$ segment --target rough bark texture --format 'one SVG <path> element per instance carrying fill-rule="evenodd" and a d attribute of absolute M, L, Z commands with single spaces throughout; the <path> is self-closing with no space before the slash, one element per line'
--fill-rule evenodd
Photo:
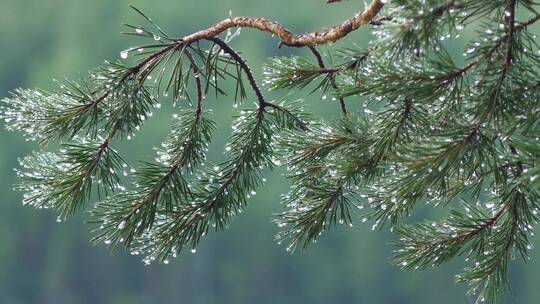
<path fill-rule="evenodd" d="M 370 22 L 382 8 L 384 4 L 384 0 L 373 0 L 371 4 L 363 11 L 358 13 L 341 24 L 330 28 L 315 32 L 297 35 L 292 32 L 279 23 L 262 18 L 246 17 L 231 17 L 223 20 L 211 27 L 197 32 L 187 36 L 182 39 L 183 42 L 189 43 L 209 38 L 215 37 L 230 28 L 251 28 L 270 33 L 279 38 L 283 44 L 290 46 L 297 47 L 311 46 L 332 43 L 344 37 L 351 32 Z"/>

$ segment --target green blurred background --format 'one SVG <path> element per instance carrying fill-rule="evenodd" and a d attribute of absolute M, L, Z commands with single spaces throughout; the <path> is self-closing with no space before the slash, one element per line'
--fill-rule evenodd
<path fill-rule="evenodd" d="M 371 225 L 358 223 L 354 228 L 335 230 L 326 234 L 308 251 L 290 255 L 272 239 L 278 229 L 270 221 L 272 214 L 280 211 L 279 196 L 289 187 L 279 171 L 268 175 L 269 182 L 259 193 L 242 215 L 233 220 L 228 231 L 212 234 L 205 239 L 196 254 L 185 254 L 166 265 L 144 266 L 140 259 L 122 251 L 111 255 L 103 245 L 92 246 L 89 241 L 91 235 L 83 214 L 63 223 L 57 223 L 53 211 L 37 211 L 21 205 L 21 194 L 13 191 L 17 159 L 37 148 L 35 144 L 25 142 L 20 134 L 7 133 L 0 127 L 0 303 L 109 303 L 113 304 L 162 303 L 259 303 L 326 303 L 470 303 L 465 287 L 454 283 L 453 276 L 462 265 L 458 262 L 428 272 L 416 273 L 403 272 L 390 265 L 392 235 L 384 232 L 371 232 Z M 127 6 L 133 4 L 147 13 L 173 36 L 182 36 L 227 16 L 230 8 L 234 15 L 260 15 L 279 20 L 298 33 L 334 24 L 358 10 L 364 1 L 356 0 L 330 6 L 325 5 L 323 0 L 154 0 L 107 1 L 103 0 L 0 0 L 0 99 L 17 87 L 54 88 L 52 78 L 77 78 L 106 59 L 117 60 L 120 51 L 137 43 L 132 38 L 120 36 L 122 22 L 143 23 Z M 120 148 L 133 165 L 137 159 L 153 158 L 152 147 L 160 144 L 169 126 L 170 107 L 164 107 L 134 140 L 122 144 Z M 277 49 L 277 41 L 266 35 L 245 31 L 232 45 L 244 52 L 258 76 L 265 58 L 276 55 L 305 54 L 303 50 Z M 512 283 L 514 294 L 505 303 L 539 303 L 540 291 L 536 285 L 540 260 L 534 251 L 532 262 L 512 264 Z M 223 143 L 230 132 L 231 99 L 226 97 L 214 102 L 209 98 L 219 125 L 211 158 L 220 158 Z M 313 95 L 305 99 L 311 108 L 329 118 L 338 116 L 337 105 Z M 368 40 L 367 33 L 360 31 L 335 47 L 346 46 L 354 42 L 364 46 Z M 459 59 L 463 43 L 454 43 L 451 51 Z M 421 210 L 420 217 L 439 211 Z M 270 95 L 276 98 L 287 93 L 278 92 Z M 355 99 L 349 102 L 354 109 Z"/>

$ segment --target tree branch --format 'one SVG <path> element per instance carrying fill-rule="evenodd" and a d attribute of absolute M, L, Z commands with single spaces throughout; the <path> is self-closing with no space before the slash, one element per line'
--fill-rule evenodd
<path fill-rule="evenodd" d="M 351 32 L 368 23 L 374 18 L 384 5 L 383 0 L 373 0 L 371 4 L 363 11 L 350 18 L 339 25 L 320 31 L 300 35 L 296 35 L 279 23 L 262 18 L 246 17 L 231 17 L 223 20 L 211 27 L 197 32 L 180 39 L 179 42 L 189 43 L 215 37 L 230 28 L 251 28 L 270 33 L 278 37 L 282 43 L 289 46 L 298 47 L 311 46 L 332 43 L 346 36 Z"/>
<path fill-rule="evenodd" d="M 208 38 L 209 41 L 211 41 L 217 45 L 226 53 L 240 65 L 247 77 L 249 82 L 257 97 L 259 104 L 263 106 L 266 104 L 265 98 L 250 68 L 245 60 L 234 50 L 224 41 L 218 38 Z"/>
<path fill-rule="evenodd" d="M 328 71 L 324 63 L 324 61 L 321 55 L 317 49 L 313 46 L 309 46 L 310 51 L 311 51 L 316 58 L 322 73 L 328 73 Z M 340 108 L 342 115 L 346 118 L 347 114 L 346 106 L 344 98 L 340 96 L 339 98 Z M 337 90 L 337 83 L 336 85 L 335 80 L 332 76 L 332 87 Z M 329 73 L 332 74 L 333 72 Z"/>

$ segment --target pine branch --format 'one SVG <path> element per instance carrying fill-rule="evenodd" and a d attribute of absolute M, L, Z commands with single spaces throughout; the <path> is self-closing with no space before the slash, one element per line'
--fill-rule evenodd
<path fill-rule="evenodd" d="M 260 172 L 263 167 L 273 167 L 271 144 L 273 129 L 278 126 L 272 117 L 273 113 L 266 113 L 264 104 L 259 104 L 258 108 L 252 111 L 242 111 L 235 124 L 231 141 L 227 148 L 231 159 L 212 168 L 207 168 L 205 172 L 199 176 L 197 185 L 193 187 L 194 194 L 192 203 L 181 205 L 174 210 L 174 216 L 170 218 L 165 218 L 153 229 L 144 235 L 134 250 L 146 255 L 145 262 L 149 263 L 154 260 L 167 261 L 171 256 L 175 256 L 187 247 L 194 251 L 200 240 L 210 229 L 219 230 L 225 230 L 231 217 L 241 212 L 247 204 L 247 199 L 254 195 L 256 190 L 265 181 Z"/>
<path fill-rule="evenodd" d="M 311 46 L 309 48 L 316 58 L 320 68 L 322 72 L 323 70 L 325 74 L 326 73 L 332 74 L 335 72 L 333 71 L 330 73 L 329 72 L 326 68 L 323 60 L 321 55 L 315 47 Z M 345 102 L 343 97 L 339 97 L 340 109 L 343 116 L 347 116 L 347 112 Z M 331 80 L 331 84 L 332 88 L 337 89 L 337 85 L 334 77 Z"/>
<path fill-rule="evenodd" d="M 146 231 L 154 226 L 156 217 L 160 211 L 170 215 L 180 204 L 185 203 L 193 198 L 193 194 L 186 179 L 186 175 L 191 173 L 203 162 L 212 131 L 215 127 L 213 122 L 205 118 L 198 105 L 194 111 L 187 110 L 177 117 L 177 121 L 168 140 L 163 144 L 163 148 L 156 163 L 144 162 L 136 174 L 137 182 L 134 190 L 121 192 L 98 204 L 92 211 L 93 222 L 96 226 L 94 242 L 104 242 L 113 248 L 120 243 L 127 247 L 131 246 L 132 242 Z"/>
<path fill-rule="evenodd" d="M 73 143 L 63 145 L 62 150 L 58 153 L 35 153 L 21 160 L 21 165 L 26 171 L 18 170 L 17 173 L 22 182 L 16 189 L 25 192 L 23 203 L 38 208 L 53 208 L 58 211 L 59 221 L 74 213 L 83 206 L 90 197 L 93 188 L 106 193 L 121 188 L 118 173 L 123 170 L 125 163 L 117 153 L 109 147 L 110 141 L 107 139 L 101 143 L 87 142 L 83 140 Z"/>
<path fill-rule="evenodd" d="M 309 33 L 297 36 L 287 29 L 278 23 L 266 20 L 262 18 L 240 17 L 231 17 L 220 22 L 209 28 L 184 37 L 180 41 L 187 43 L 215 37 L 230 28 L 236 27 L 253 28 L 263 32 L 267 32 L 272 34 L 279 38 L 283 44 L 294 47 L 312 46 L 330 43 L 337 41 L 363 25 L 369 23 L 384 6 L 384 1 L 380 0 L 373 0 L 369 6 L 363 11 L 357 14 L 353 17 L 345 21 L 340 25 L 317 32 Z"/>
<path fill-rule="evenodd" d="M 197 95 L 197 105 L 195 111 L 184 111 L 180 116 L 176 116 L 177 121 L 169 138 L 164 144 L 157 163 L 144 163 L 142 167 L 137 174 L 137 190 L 121 193 L 102 203 L 92 212 L 95 219 L 93 223 L 99 226 L 94 242 L 103 241 L 114 248 L 118 243 L 123 243 L 125 247 L 129 247 L 136 237 L 141 235 L 147 230 L 153 227 L 157 211 L 163 208 L 169 215 L 180 202 L 184 202 L 192 198 L 192 194 L 184 175 L 193 172 L 198 165 L 202 163 L 212 132 L 215 127 L 214 123 L 203 116 L 202 106 L 204 97 L 200 77 L 200 70 L 191 55 L 187 52 L 193 66 Z"/>
<path fill-rule="evenodd" d="M 280 24 L 261 18 L 229 17 L 206 29 L 177 39 L 168 34 L 140 10 L 133 8 L 149 25 L 127 25 L 127 34 L 151 39 L 150 43 L 121 51 L 120 57 L 133 63 L 108 63 L 76 82 L 66 80 L 55 92 L 17 89 L 10 97 L 3 99 L 0 116 L 8 129 L 20 131 L 45 145 L 60 141 L 63 149 L 55 153 L 34 153 L 21 161 L 19 190 L 25 191 L 23 202 L 37 208 L 56 208 L 61 220 L 87 205 L 95 193 L 100 201 L 90 209 L 96 242 L 104 242 L 113 249 L 121 246 L 144 257 L 144 262 L 167 261 L 187 249 L 194 251 L 207 232 L 225 230 L 234 216 L 240 213 L 264 183 L 263 169 L 285 164 L 292 190 L 281 199 L 285 209 L 274 221 L 283 229 L 275 238 L 288 242 L 287 250 L 307 247 L 335 225 L 352 225 L 358 215 L 362 222 L 372 219 L 373 231 L 389 222 L 398 236 L 395 262 L 405 269 L 423 269 L 440 265 L 460 255 L 473 262 L 457 280 L 468 284 L 480 301 L 494 302 L 509 289 L 508 265 L 515 255 L 527 259 L 533 227 L 539 221 L 540 152 L 539 148 L 540 46 L 529 28 L 540 20 L 533 0 L 396 0 L 390 2 L 375 0 L 362 11 L 336 27 L 297 36 Z M 264 68 L 263 82 L 268 89 L 299 90 L 308 86 L 339 101 L 343 118 L 330 124 L 304 111 L 303 102 L 269 101 L 242 53 L 230 46 L 242 27 L 275 34 L 282 45 L 309 48 L 316 62 L 297 56 L 274 58 Z M 176 108 L 171 131 L 152 161 L 141 162 L 126 190 L 120 175 L 127 175 L 127 166 L 111 146 L 113 140 L 130 139 L 161 105 L 157 100 L 170 94 Z M 223 88 L 223 80 L 232 80 L 235 86 L 234 108 L 254 94 L 256 108 L 237 111 L 230 142 L 224 147 L 228 159 L 215 165 L 205 159 L 215 125 L 208 117 L 205 95 L 214 92 L 217 98 L 228 95 Z M 326 63 L 316 46 L 336 42 L 367 23 L 373 26 L 374 40 L 368 49 L 356 47 L 336 51 L 339 61 Z M 435 206 L 454 205 L 447 219 L 400 225 L 404 217 L 412 214 L 419 202 Z M 456 37 L 467 26 L 478 30 L 463 52 L 467 62 L 458 67 L 442 42 Z M 346 108 L 344 97 L 356 99 L 361 112 Z M 522 21 L 517 18 L 528 11 L 530 18 Z M 376 17 L 385 5 L 385 15 Z"/>
<path fill-rule="evenodd" d="M 264 106 L 266 102 L 264 97 L 254 76 L 246 61 L 226 43 L 218 38 L 209 38 L 209 40 L 215 43 L 224 51 L 231 56 L 232 59 L 237 62 L 242 69 L 246 75 L 251 86 L 257 97 L 260 106 Z"/>
<path fill-rule="evenodd" d="M 324 127 L 314 128 L 302 136 L 285 136 L 283 141 L 280 145 L 285 155 L 291 155 L 287 163 L 289 173 L 288 177 L 293 186 L 291 191 L 283 198 L 282 204 L 287 208 L 285 212 L 281 213 L 275 221 L 279 227 L 293 226 L 277 234 L 276 238 L 280 243 L 284 240 L 288 241 L 287 251 L 292 251 L 299 245 L 305 249 L 321 235 L 324 231 L 337 224 L 348 225 L 352 226 L 352 214 L 358 207 L 355 203 L 358 199 L 354 189 L 362 179 L 366 182 L 375 174 L 376 166 L 371 160 L 365 145 L 369 133 L 366 122 L 361 120 L 354 124 L 345 117 L 333 129 Z M 343 155 L 351 155 L 352 150 L 356 159 L 345 161 L 337 158 Z"/>

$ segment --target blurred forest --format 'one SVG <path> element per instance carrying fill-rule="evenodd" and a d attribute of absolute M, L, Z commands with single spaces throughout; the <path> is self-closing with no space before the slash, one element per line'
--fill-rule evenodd
<path fill-rule="evenodd" d="M 136 304 L 141 303 L 232 303 L 236 304 L 251 303 L 309 304 L 328 303 L 397 303 L 403 304 L 446 303 L 470 303 L 465 286 L 454 284 L 454 275 L 460 271 L 458 262 L 428 272 L 416 273 L 402 272 L 390 264 L 392 235 L 386 232 L 372 231 L 370 223 L 362 224 L 359 218 L 353 228 L 334 230 L 324 235 L 317 244 L 305 252 L 288 253 L 272 239 L 278 228 L 270 222 L 272 215 L 280 211 L 279 198 L 289 188 L 279 170 L 268 175 L 268 182 L 241 216 L 237 217 L 225 233 L 210 233 L 195 254 L 187 253 L 165 265 L 144 266 L 139 257 L 120 251 L 111 255 L 104 245 L 93 246 L 90 242 L 91 234 L 83 213 L 64 223 L 57 223 L 53 211 L 37 211 L 21 205 L 21 194 L 13 191 L 17 159 L 38 148 L 35 144 L 26 142 L 20 134 L 8 133 L 0 127 L 0 303 L 70 303 Z M 47 89 L 54 87 L 53 78 L 76 78 L 106 60 L 118 60 L 120 51 L 136 44 L 137 40 L 120 34 L 123 22 L 137 24 L 143 22 L 127 5 L 132 4 L 146 12 L 172 36 L 181 36 L 211 24 L 227 16 L 230 10 L 236 15 L 262 15 L 282 22 L 298 33 L 339 23 L 363 6 L 363 1 L 353 0 L 329 6 L 322 0 L 205 0 L 128 0 L 105 1 L 65 0 L 0 0 L 0 99 L 17 87 L 41 87 Z M 171 108 L 164 99 L 164 105 L 136 138 L 123 144 L 120 149 L 132 165 L 138 159 L 148 159 L 154 156 L 153 147 L 158 145 L 168 132 Z M 278 41 L 267 35 L 245 30 L 232 45 L 242 51 L 259 76 L 265 58 L 279 55 L 308 54 L 305 50 L 277 49 Z M 505 303 L 538 303 L 540 292 L 536 284 L 540 278 L 540 255 L 536 252 L 531 262 L 512 265 L 512 283 L 514 294 Z M 209 102 L 220 125 L 215 138 L 221 139 L 211 146 L 211 157 L 218 159 L 231 128 L 232 98 L 210 98 Z M 338 106 L 329 99 L 323 100 L 318 94 L 307 95 L 307 91 L 293 94 L 289 99 L 304 97 L 310 108 L 329 119 L 339 117 Z M 330 48 L 335 49 L 353 44 L 367 45 L 369 38 L 367 31 L 362 30 Z M 464 42 L 455 42 L 448 48 L 459 63 Z M 422 209 L 414 215 L 419 218 L 444 210 Z M 270 96 L 280 99 L 289 92 L 273 92 Z M 350 109 L 358 108 L 359 100 L 349 100 Z"/>

